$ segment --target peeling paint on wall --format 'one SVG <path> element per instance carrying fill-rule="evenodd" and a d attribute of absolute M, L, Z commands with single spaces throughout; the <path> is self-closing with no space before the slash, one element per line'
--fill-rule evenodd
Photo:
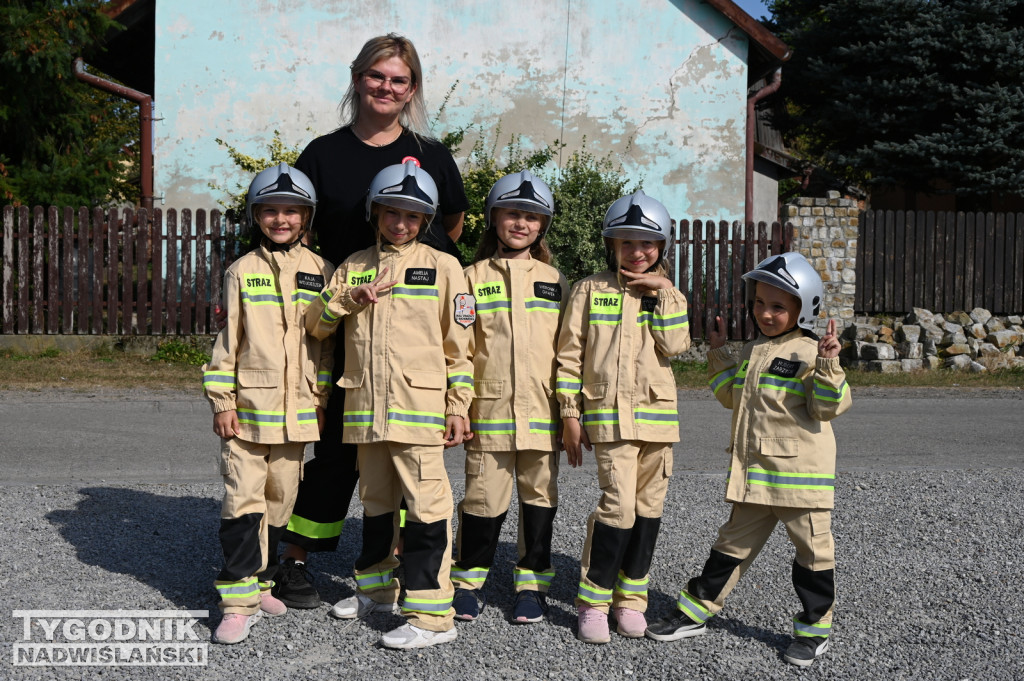
<path fill-rule="evenodd" d="M 207 185 L 212 181 L 228 186 L 246 182 L 214 140 L 217 136 L 253 155 L 262 155 L 276 128 L 287 143 L 304 145 L 314 134 L 325 134 L 339 125 L 337 106 L 349 82 L 348 65 L 367 38 L 394 30 L 416 43 L 425 71 L 425 93 L 431 118 L 451 85 L 459 82 L 434 133 L 472 124 L 492 133 L 500 120 L 502 149 L 510 134 L 518 134 L 529 149 L 560 139 L 569 145 L 566 154 L 583 144 L 599 157 L 607 154 L 680 218 L 741 219 L 743 212 L 743 168 L 747 38 L 724 17 L 699 0 L 637 0 L 627 3 L 610 0 L 528 0 L 485 2 L 469 0 L 278 2 L 176 0 L 156 3 L 156 109 L 156 191 L 169 207 L 215 207 L 217 196 Z"/>

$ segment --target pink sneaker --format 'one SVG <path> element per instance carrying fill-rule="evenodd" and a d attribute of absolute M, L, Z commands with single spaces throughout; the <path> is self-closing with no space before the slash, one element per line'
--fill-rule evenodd
<path fill-rule="evenodd" d="M 225 614 L 212 637 L 213 643 L 228 644 L 235 644 L 247 639 L 252 626 L 264 616 L 261 610 L 252 615 L 233 614 Z"/>
<path fill-rule="evenodd" d="M 589 605 L 581 605 L 578 609 L 578 639 L 586 643 L 604 644 L 610 641 L 609 628 L 607 614 Z"/>
<path fill-rule="evenodd" d="M 265 590 L 260 593 L 261 600 L 260 609 L 264 614 L 270 617 L 275 617 L 283 615 L 287 612 L 288 608 L 282 601 L 272 595 L 271 590 Z"/>
<path fill-rule="evenodd" d="M 634 609 L 623 607 L 616 607 L 614 610 L 615 618 L 617 622 L 617 633 L 628 638 L 639 638 L 644 637 L 647 625 L 644 613 Z"/>

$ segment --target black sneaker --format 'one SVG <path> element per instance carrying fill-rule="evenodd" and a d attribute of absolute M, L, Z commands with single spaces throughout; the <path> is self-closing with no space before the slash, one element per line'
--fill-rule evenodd
<path fill-rule="evenodd" d="M 518 592 L 513 610 L 512 619 L 512 623 L 516 624 L 531 623 L 541 622 L 548 610 L 548 606 L 544 594 L 538 591 L 532 590 L 525 590 Z"/>
<path fill-rule="evenodd" d="M 304 562 L 298 562 L 293 558 L 287 558 L 281 564 L 272 590 L 272 594 L 290 608 L 303 609 L 311 609 L 318 608 L 322 603 Z"/>
<path fill-rule="evenodd" d="M 482 591 L 459 588 L 456 588 L 453 600 L 454 615 L 455 619 L 465 621 L 472 621 L 478 618 L 485 607 L 486 599 Z"/>
<path fill-rule="evenodd" d="M 818 657 L 825 653 L 829 646 L 829 639 L 826 637 L 812 636 L 796 636 L 783 655 L 783 659 L 787 662 L 799 666 L 810 666 L 814 661 Z"/>
<path fill-rule="evenodd" d="M 677 608 L 670 616 L 662 618 L 653 623 L 648 625 L 645 634 L 648 638 L 659 641 L 672 641 L 703 634 L 707 631 L 706 622 L 695 622 Z"/>

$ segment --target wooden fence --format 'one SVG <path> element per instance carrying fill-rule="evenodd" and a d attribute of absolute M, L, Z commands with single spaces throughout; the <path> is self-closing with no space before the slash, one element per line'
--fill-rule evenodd
<path fill-rule="evenodd" d="M 677 286 L 686 294 L 692 338 L 705 338 L 710 315 L 720 315 L 726 323 L 729 338 L 738 340 L 753 338 L 756 328 L 747 311 L 742 274 L 752 269 L 761 260 L 771 254 L 786 252 L 790 249 L 791 229 L 785 229 L 778 221 L 769 226 L 764 221 L 757 224 L 720 221 L 682 220 L 679 225 L 674 258 L 678 266 Z"/>
<path fill-rule="evenodd" d="M 228 224 L 219 211 L 156 209 L 150 215 L 144 210 L 11 208 L 3 207 L 2 255 L 3 299 L 2 334 L 135 335 L 186 335 L 214 333 L 212 302 L 220 299 L 223 271 L 240 253 L 236 224 Z M 692 336 L 704 338 L 707 314 L 721 314 L 727 322 L 730 338 L 745 339 L 754 331 L 746 312 L 741 275 L 769 254 L 789 250 L 788 233 L 778 222 L 773 225 L 681 220 L 669 259 L 677 282 L 688 298 Z"/>
<path fill-rule="evenodd" d="M 211 301 L 219 300 L 224 268 L 239 255 L 234 225 L 225 229 L 219 211 L 196 210 L 194 222 L 192 210 L 155 209 L 150 217 L 145 210 L 125 210 L 36 208 L 30 213 L 27 207 L 3 207 L 2 264 L 2 334 L 192 335 L 212 332 Z"/>
<path fill-rule="evenodd" d="M 861 212 L 856 271 L 857 281 L 854 305 L 857 312 L 864 314 L 903 314 L 915 307 L 944 312 L 984 307 L 994 314 L 1018 314 L 1024 311 L 1024 213 L 984 213 L 904 211 Z"/>

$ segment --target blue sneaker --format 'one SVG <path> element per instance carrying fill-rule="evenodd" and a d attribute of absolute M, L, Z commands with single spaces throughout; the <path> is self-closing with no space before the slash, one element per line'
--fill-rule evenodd
<path fill-rule="evenodd" d="M 465 621 L 473 621 L 479 617 L 486 605 L 486 599 L 482 591 L 460 588 L 456 588 L 452 604 L 455 611 L 454 619 Z"/>
<path fill-rule="evenodd" d="M 530 590 L 518 591 L 513 611 L 512 622 L 517 624 L 530 623 L 534 623 L 542 621 L 548 610 L 545 595 L 538 591 Z"/>

